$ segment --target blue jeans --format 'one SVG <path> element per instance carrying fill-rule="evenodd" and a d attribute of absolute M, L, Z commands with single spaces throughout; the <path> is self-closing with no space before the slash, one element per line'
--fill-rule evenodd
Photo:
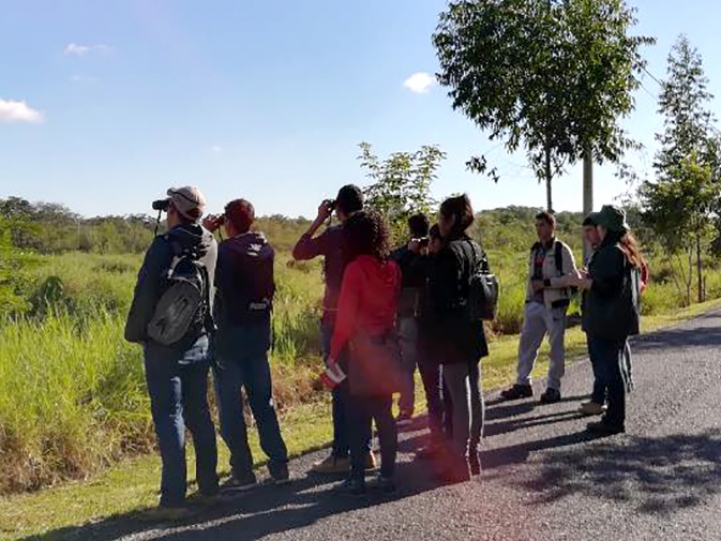
<path fill-rule="evenodd" d="M 629 341 L 627 339 L 624 345 L 623 354 L 622 373 L 626 382 L 627 392 L 631 392 L 633 388 L 632 367 L 632 354 Z M 598 404 L 604 404 L 606 399 L 606 389 L 601 380 L 601 375 L 598 371 L 597 364 L 592 363 L 594 378 L 593 389 L 591 397 L 591 402 Z M 587 340 L 589 354 L 589 358 L 592 358 L 590 340 Z"/>
<path fill-rule="evenodd" d="M 270 344 L 270 328 L 268 324 L 237 326 L 230 325 L 222 327 L 216 333 L 214 347 L 214 381 L 219 406 L 221 434 L 231 453 L 231 467 L 235 476 L 240 477 L 253 471 L 253 459 L 248 442 L 247 429 L 244 418 L 241 389 L 244 388 L 258 430 L 261 447 L 269 459 L 269 469 L 272 475 L 276 468 L 285 465 L 288 460 L 287 448 L 282 438 L 272 395 L 272 383 L 268 355 Z"/>
<path fill-rule="evenodd" d="M 349 431 L 357 428 L 352 427 L 349 412 L 351 398 L 348 379 L 346 379 L 332 391 L 333 444 L 332 453 L 335 458 L 346 458 L 350 455 Z M 334 328 L 332 324 L 324 320 L 321 325 L 321 334 L 324 358 L 328 358 Z M 369 452 L 371 448 L 371 432 L 370 427 L 367 432 L 363 431 L 364 446 Z M 341 358 L 336 360 L 343 369 L 347 369 L 347 361 L 342 354 Z"/>
<path fill-rule="evenodd" d="M 589 335 L 588 340 L 589 351 L 596 381 L 594 385 L 594 394 L 592 398 L 594 402 L 599 398 L 596 393 L 601 393 L 605 390 L 607 394 L 608 408 L 603 420 L 607 423 L 616 426 L 623 426 L 625 422 L 625 411 L 626 385 L 622 372 L 622 367 L 626 362 L 625 356 L 626 340 L 615 341 L 600 338 Z M 603 404 L 602 395 L 599 403 Z"/>
<path fill-rule="evenodd" d="M 161 506 L 175 507 L 183 505 L 187 489 L 185 443 L 185 426 L 191 433 L 196 454 L 196 477 L 201 494 L 214 494 L 218 489 L 216 436 L 207 400 L 209 361 L 209 345 L 207 337 L 202 337 L 186 351 L 177 351 L 155 345 L 145 345 L 145 371 L 153 419 L 162 461 Z"/>

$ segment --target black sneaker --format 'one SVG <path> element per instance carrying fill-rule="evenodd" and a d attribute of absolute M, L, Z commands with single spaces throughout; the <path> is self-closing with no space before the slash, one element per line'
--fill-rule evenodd
<path fill-rule="evenodd" d="M 587 424 L 587 429 L 593 434 L 600 437 L 610 436 L 618 434 L 625 433 L 625 429 L 624 425 L 620 425 L 612 424 L 603 420 L 598 422 L 592 422 Z"/>
<path fill-rule="evenodd" d="M 268 466 L 271 477 L 271 482 L 276 485 L 282 485 L 290 483 L 290 476 L 287 463 L 276 463 Z"/>
<path fill-rule="evenodd" d="M 471 480 L 471 475 L 469 466 L 464 456 L 463 461 L 458 461 L 452 460 L 445 464 L 437 474 L 437 477 L 439 481 L 445 484 L 454 484 L 463 483 Z"/>
<path fill-rule="evenodd" d="M 500 393 L 501 398 L 505 400 L 515 400 L 524 398 L 528 398 L 533 396 L 533 390 L 531 385 L 521 385 L 515 384 L 509 389 L 505 390 Z"/>
<path fill-rule="evenodd" d="M 431 444 L 422 448 L 415 452 L 415 457 L 420 460 L 432 460 L 441 457 L 443 453 L 443 447 L 438 444 Z"/>
<path fill-rule="evenodd" d="M 367 493 L 366 484 L 364 479 L 354 478 L 349 478 L 339 485 L 338 489 L 340 492 L 349 496 L 358 497 L 362 497 Z"/>
<path fill-rule="evenodd" d="M 257 482 L 255 474 L 252 471 L 237 475 L 233 475 L 221 485 L 221 491 L 238 491 L 247 490 L 256 486 Z"/>
<path fill-rule="evenodd" d="M 406 424 L 412 421 L 413 417 L 413 411 L 405 410 L 401 410 L 395 419 L 396 423 L 401 424 Z"/>
<path fill-rule="evenodd" d="M 549 388 L 540 396 L 540 403 L 545 405 L 557 403 L 561 401 L 561 392 L 555 389 Z"/>
<path fill-rule="evenodd" d="M 383 493 L 387 495 L 394 494 L 396 491 L 396 486 L 392 478 L 381 476 L 379 476 L 374 486 Z"/>

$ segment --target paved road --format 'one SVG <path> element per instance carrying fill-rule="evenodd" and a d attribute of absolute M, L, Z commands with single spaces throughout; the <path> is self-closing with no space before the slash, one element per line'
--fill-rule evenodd
<path fill-rule="evenodd" d="M 193 524 L 152 530 L 131 521 L 114 521 L 66 533 L 81 539 L 170 540 L 333 540 L 469 540 L 537 541 L 662 540 L 721 540 L 721 366 L 717 353 L 721 344 L 721 314 L 708 314 L 672 329 L 642 337 L 634 343 L 634 370 L 636 390 L 630 397 L 626 435 L 591 441 L 584 432 L 586 420 L 575 415 L 578 404 L 590 388 L 590 366 L 586 360 L 573 364 L 564 381 L 564 402 L 551 406 L 539 406 L 531 400 L 514 403 L 494 403 L 495 395 L 489 396 L 482 478 L 464 484 L 442 487 L 435 485 L 424 462 L 413 462 L 412 450 L 427 436 L 420 421 L 404 433 L 398 476 L 400 492 L 390 499 L 375 495 L 360 501 L 333 493 L 334 482 L 305 476 L 305 471 L 318 454 L 293 462 L 292 470 L 299 480 L 287 487 L 264 486 L 242 495 Z"/>

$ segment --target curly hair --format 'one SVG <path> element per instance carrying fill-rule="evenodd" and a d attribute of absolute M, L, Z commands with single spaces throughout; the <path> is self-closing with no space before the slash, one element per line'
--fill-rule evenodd
<path fill-rule="evenodd" d="M 343 227 L 346 241 L 346 253 L 350 261 L 361 255 L 370 255 L 382 259 L 387 259 L 389 252 L 389 238 L 388 227 L 384 219 L 378 212 L 370 210 L 362 210 L 352 215 L 345 223 Z"/>

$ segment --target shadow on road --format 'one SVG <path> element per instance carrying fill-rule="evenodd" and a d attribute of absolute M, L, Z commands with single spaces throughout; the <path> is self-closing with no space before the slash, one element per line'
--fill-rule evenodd
<path fill-rule="evenodd" d="M 651 514 L 670 514 L 677 510 L 704 504 L 711 497 L 721 493 L 721 430 L 712 430 L 696 435 L 676 435 L 659 438 L 634 437 L 627 440 L 615 438 L 599 441 L 594 444 L 560 449 L 545 454 L 539 464 L 533 464 L 532 480 L 523 482 L 521 488 L 536 494 L 535 503 L 544 504 L 575 495 L 601 500 L 623 501 L 637 512 Z M 563 447 L 581 441 L 572 436 L 555 438 L 526 446 L 526 451 Z M 496 452 L 508 460 L 515 455 L 516 460 L 526 460 L 522 445 L 515 449 L 500 449 Z"/>
<path fill-rule="evenodd" d="M 632 341 L 632 352 L 652 351 L 657 349 L 705 347 L 721 345 L 721 326 L 702 326 L 690 329 L 682 328 L 675 328 L 656 332 L 638 337 Z M 701 316 L 697 319 L 720 319 L 718 314 Z"/>
<path fill-rule="evenodd" d="M 197 508 L 198 514 L 191 519 L 173 524 L 143 522 L 138 512 L 109 518 L 93 524 L 59 529 L 41 536 L 32 536 L 25 540 L 61 540 L 75 539 L 112 540 L 135 534 L 155 538 L 155 533 L 165 539 L 179 539 L 194 538 L 207 527 L 207 533 L 215 538 L 233 538 L 239 532 L 243 532 L 243 540 L 255 540 L 274 533 L 286 532 L 312 524 L 328 516 L 365 508 L 409 497 L 439 487 L 426 464 L 415 462 L 398 463 L 396 475 L 398 491 L 390 497 L 373 491 L 371 480 L 367 497 L 356 498 L 339 493 L 335 488 L 342 478 L 334 477 L 309 476 L 295 480 L 291 484 L 284 486 L 261 485 L 249 491 L 239 493 L 210 508 Z"/>
<path fill-rule="evenodd" d="M 648 514 L 670 514 L 677 510 L 704 504 L 711 497 L 721 493 L 721 429 L 697 435 L 677 435 L 660 438 L 620 437 L 595 441 L 587 432 L 568 433 L 481 452 L 483 480 L 499 482 L 516 488 L 529 496 L 531 504 L 542 505 L 573 496 L 599 500 L 623 501 L 637 512 Z M 272 534 L 297 530 L 332 516 L 408 498 L 438 488 L 428 461 L 399 462 L 397 472 L 398 492 L 391 497 L 371 492 L 364 498 L 357 499 L 342 495 L 333 489 L 341 479 L 310 476 L 298 479 L 286 487 L 263 485 L 199 512 L 195 519 L 173 525 L 143 523 L 137 513 L 113 517 L 93 524 L 60 529 L 42 536 L 27 539 L 86 539 L 109 540 L 137 534 L 140 538 L 191 539 L 203 533 L 215 539 L 235 538 L 241 531 L 243 539 L 256 540 Z M 578 417 L 575 411 L 548 411 L 531 400 L 511 403 L 494 402 L 487 410 L 486 436 L 491 436 L 542 425 L 567 422 Z M 426 419 L 421 417 L 406 425 L 400 444 L 402 452 L 411 453 L 427 440 Z M 512 475 L 504 469 L 509 466 L 521 466 L 524 470 L 521 475 Z M 580 400 L 582 395 L 563 399 L 568 402 Z M 717 336 L 721 344 L 721 328 Z"/>

